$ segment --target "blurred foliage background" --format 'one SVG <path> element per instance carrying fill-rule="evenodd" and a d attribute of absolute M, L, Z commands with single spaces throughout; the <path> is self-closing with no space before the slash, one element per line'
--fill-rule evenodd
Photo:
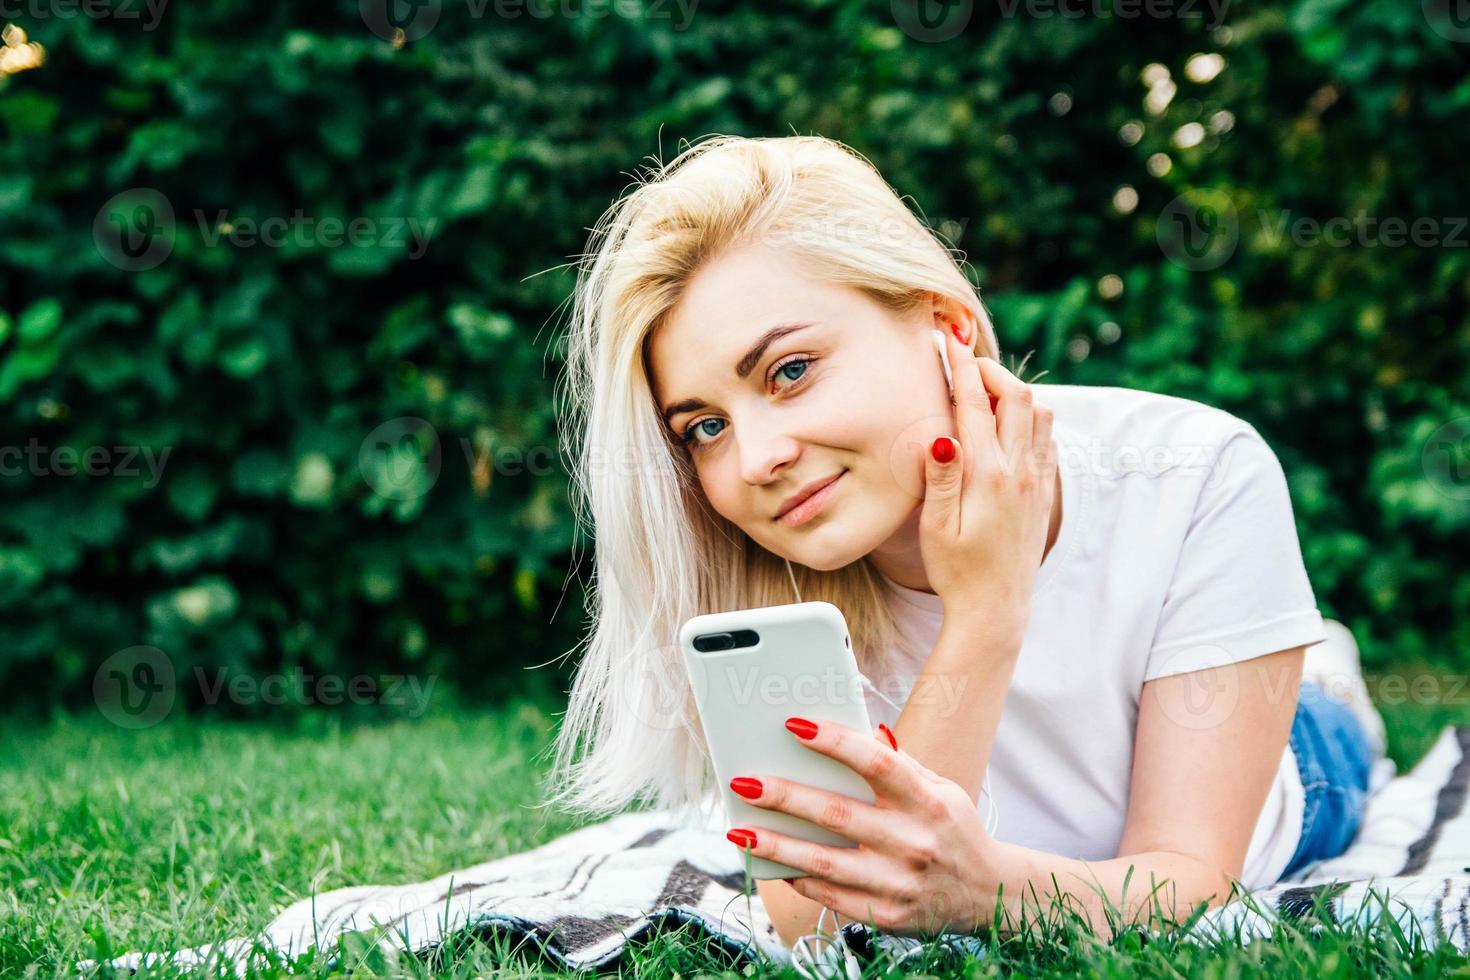
<path fill-rule="evenodd" d="M 570 648 L 582 630 L 588 542 L 573 524 L 552 396 L 562 359 L 556 341 L 587 230 L 642 163 L 709 133 L 829 135 L 859 149 L 968 258 L 1011 365 L 1028 351 L 1027 380 L 1146 388 L 1204 401 L 1252 421 L 1276 450 L 1289 476 L 1307 565 L 1323 611 L 1355 629 L 1370 667 L 1415 660 L 1463 670 L 1470 655 L 1470 584 L 1463 553 L 1470 525 L 1470 258 L 1465 164 L 1470 118 L 1470 31 L 1441 0 L 1234 1 L 915 3 L 799 0 L 784 4 L 346 0 L 314 4 L 29 0 L 7 6 L 0 117 L 0 699 L 12 713 L 88 702 L 99 663 L 140 643 L 164 650 L 182 676 L 203 669 L 429 673 L 470 696 L 494 696 Z"/>

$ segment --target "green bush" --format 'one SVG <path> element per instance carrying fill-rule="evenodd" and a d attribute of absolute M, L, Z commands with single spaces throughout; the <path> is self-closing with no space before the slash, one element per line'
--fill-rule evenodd
<path fill-rule="evenodd" d="M 590 543 L 573 526 L 554 422 L 557 331 L 587 229 L 645 159 L 708 133 L 822 133 L 859 148 L 969 257 L 1009 357 L 1031 351 L 1027 379 L 1149 388 L 1215 404 L 1256 424 L 1284 461 L 1321 609 L 1355 628 L 1373 664 L 1420 657 L 1461 667 L 1470 648 L 1470 586 L 1459 550 L 1470 521 L 1470 408 L 1464 168 L 1470 46 L 1430 3 L 1234 2 L 1216 23 L 1205 4 L 1174 4 L 1188 15 L 1130 17 L 1110 4 L 1077 18 L 1035 1 L 976 6 L 963 33 L 938 40 L 908 5 L 809 0 L 772 7 L 699 4 L 687 19 L 673 3 L 516 6 L 434 0 L 403 8 L 397 40 L 373 1 L 278 5 L 213 0 L 84 17 L 63 0 L 35 0 L 15 22 L 45 48 L 45 64 L 0 80 L 0 446 L 9 451 L 0 521 L 0 668 L 4 697 L 17 707 L 87 702 L 99 663 L 138 643 L 165 650 L 180 674 L 200 667 L 430 672 L 483 694 L 570 648 L 580 631 Z M 1366 240 L 1359 220 L 1343 245 L 1316 241 L 1293 221 L 1356 217 L 1433 221 L 1438 244 Z M 432 433 L 440 446 L 437 476 L 423 454 Z"/>

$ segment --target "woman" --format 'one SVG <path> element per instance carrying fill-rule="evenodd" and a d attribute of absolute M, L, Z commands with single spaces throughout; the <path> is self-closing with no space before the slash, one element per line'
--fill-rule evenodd
<path fill-rule="evenodd" d="M 956 260 L 861 156 L 826 138 L 717 138 L 695 146 L 644 178 L 598 222 L 578 283 L 569 342 L 569 435 L 580 443 L 576 479 L 596 540 L 595 620 L 556 749 L 563 799 L 588 812 L 612 811 L 639 797 L 670 807 L 708 803 L 712 787 L 701 733 L 675 638 L 679 624 L 698 613 L 807 599 L 833 602 L 847 617 L 859 665 L 903 710 L 870 701 L 879 732 L 855 732 L 816 717 L 788 722 L 793 738 L 862 772 L 878 796 L 872 807 L 763 773 L 743 774 L 732 786 L 755 804 L 813 820 L 860 842 L 857 848 L 824 848 L 760 827 L 731 828 L 731 842 L 810 874 L 758 885 L 784 942 L 810 931 L 823 907 L 899 934 L 976 930 L 1032 901 L 1064 901 L 1102 928 L 1109 904 L 1130 920 L 1162 901 L 1169 918 L 1227 900 L 1235 883 L 1255 888 L 1343 850 L 1354 832 L 1382 736 L 1349 647 L 1336 650 L 1339 699 L 1302 680 L 1304 650 L 1328 638 L 1303 566 L 1284 476 L 1273 453 L 1249 423 L 1198 402 L 1123 388 L 1026 384 L 1000 365 L 993 324 Z M 978 813 L 986 773 L 999 820 L 992 835 Z M 942 330 L 953 367 L 954 400 L 930 337 Z"/>

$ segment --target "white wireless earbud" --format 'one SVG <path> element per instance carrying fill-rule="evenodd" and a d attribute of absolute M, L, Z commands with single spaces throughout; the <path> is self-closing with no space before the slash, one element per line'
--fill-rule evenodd
<path fill-rule="evenodd" d="M 954 394 L 953 373 L 951 364 L 947 350 L 946 340 L 941 332 L 934 329 L 931 334 L 940 359 L 948 388 L 952 399 Z"/>

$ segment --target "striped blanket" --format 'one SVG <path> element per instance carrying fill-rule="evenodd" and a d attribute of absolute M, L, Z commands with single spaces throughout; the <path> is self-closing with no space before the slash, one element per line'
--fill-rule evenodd
<path fill-rule="evenodd" d="M 367 941 L 415 953 L 430 952 L 454 934 L 500 932 L 566 968 L 596 967 L 617 960 L 629 942 L 666 928 L 686 926 L 737 957 L 785 965 L 791 956 L 776 934 L 752 885 L 747 895 L 741 853 L 724 839 L 723 815 L 715 809 L 709 819 L 678 819 L 666 811 L 630 811 L 564 835 L 539 847 L 412 884 L 348 887 L 305 897 L 279 911 L 261 934 L 185 950 L 129 953 L 108 962 L 125 972 L 145 963 L 230 964 L 242 976 L 264 949 L 292 956 L 318 945 L 330 962 L 340 936 L 367 932 Z M 1346 854 L 1301 870 L 1293 879 L 1210 911 L 1194 929 L 1249 939 L 1270 934 L 1274 919 L 1298 917 L 1320 897 L 1332 918 L 1365 922 L 1391 913 L 1407 933 L 1414 929 L 1429 944 L 1448 943 L 1470 952 L 1470 814 L 1465 805 L 1470 776 L 1470 727 L 1446 728 L 1430 752 L 1409 773 L 1378 779 L 1360 833 Z M 842 930 L 859 960 L 870 960 L 877 948 L 900 957 L 919 946 L 918 940 L 879 933 L 850 922 Z M 92 971 L 97 961 L 78 963 L 79 971 Z"/>

